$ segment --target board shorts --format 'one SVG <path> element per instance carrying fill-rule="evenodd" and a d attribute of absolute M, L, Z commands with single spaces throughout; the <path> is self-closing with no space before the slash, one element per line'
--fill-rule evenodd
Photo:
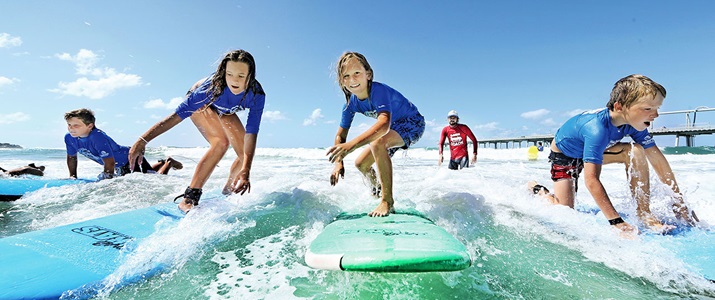
<path fill-rule="evenodd" d="M 549 160 L 552 164 L 551 169 L 551 179 L 555 182 L 562 179 L 573 179 L 574 181 L 576 192 L 578 189 L 578 178 L 584 167 L 584 164 L 582 159 L 573 158 L 569 157 L 562 153 L 551 151 L 549 156 Z"/>
<path fill-rule="evenodd" d="M 418 141 L 424 133 L 426 125 L 424 119 L 422 115 L 418 113 L 417 115 L 401 119 L 393 124 L 391 124 L 391 129 L 397 132 L 402 138 L 404 142 L 404 146 L 392 148 L 388 149 L 389 156 L 392 157 L 397 150 L 402 149 L 407 149 Z"/>
<path fill-rule="evenodd" d="M 469 167 L 469 160 L 468 156 L 464 156 L 464 157 L 455 160 L 451 160 L 450 159 L 448 168 L 452 170 L 456 170 Z"/>
<path fill-rule="evenodd" d="M 123 166 L 119 168 L 118 167 L 117 175 L 122 176 L 126 175 L 127 174 L 135 172 L 148 173 L 156 173 L 153 169 L 151 164 L 147 161 L 145 157 L 143 157 L 143 160 L 140 166 L 135 164 L 133 169 L 130 168 L 128 163 Z"/>

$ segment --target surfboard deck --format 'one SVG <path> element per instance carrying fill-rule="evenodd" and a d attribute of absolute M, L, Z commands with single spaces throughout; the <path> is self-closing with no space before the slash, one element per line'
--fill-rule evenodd
<path fill-rule="evenodd" d="M 4 178 L 0 179 L 0 201 L 13 201 L 19 199 L 26 193 L 49 187 L 55 187 L 73 184 L 79 184 L 97 181 L 93 179 L 51 179 L 32 176 L 27 177 L 13 178 Z"/>
<path fill-rule="evenodd" d="M 155 232 L 157 222 L 164 220 L 170 222 L 178 222 L 184 215 L 173 202 L 153 206 L 68 225 L 20 234 L 0 239 L 0 299 L 20 299 L 59 298 L 64 292 L 90 290 L 97 285 L 120 266 L 124 257 L 136 246 L 137 242 Z"/>
<path fill-rule="evenodd" d="M 305 255 L 306 264 L 312 268 L 330 270 L 377 272 L 431 272 L 454 271 L 465 269 L 471 265 L 471 260 L 465 245 L 423 215 L 415 212 L 398 212 L 385 217 L 370 217 L 365 214 L 341 214 L 321 232 L 311 244 Z"/>

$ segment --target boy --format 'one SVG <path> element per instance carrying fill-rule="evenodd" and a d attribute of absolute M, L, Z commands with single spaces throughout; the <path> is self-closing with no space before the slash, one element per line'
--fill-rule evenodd
<path fill-rule="evenodd" d="M 449 141 L 450 151 L 450 159 L 448 168 L 452 170 L 456 170 L 468 167 L 471 164 L 475 164 L 477 159 L 478 146 L 478 142 L 474 134 L 468 126 L 460 123 L 458 114 L 455 110 L 451 110 L 448 114 L 447 119 L 449 125 L 444 127 L 441 133 L 438 146 L 439 150 L 439 166 L 443 161 L 443 146 L 446 137 Z M 470 163 L 468 150 L 467 138 L 471 139 L 473 144 L 473 156 Z"/>
<path fill-rule="evenodd" d="M 128 159 L 129 147 L 119 145 L 104 132 L 95 127 L 95 117 L 92 111 L 87 109 L 79 109 L 65 113 L 65 119 L 68 125 L 68 129 L 69 133 L 65 135 L 65 141 L 67 153 L 67 164 L 71 178 L 77 178 L 77 153 L 80 153 L 90 159 L 104 166 L 104 171 L 97 177 L 100 179 L 106 179 L 124 175 L 131 172 L 140 171 L 144 173 L 148 172 L 153 173 L 168 174 L 170 168 L 179 169 L 183 167 L 181 163 L 175 160 L 170 157 L 152 166 L 144 159 L 141 166 L 136 165 L 131 168 L 128 163 Z"/>
<path fill-rule="evenodd" d="M 690 212 L 684 202 L 670 165 L 649 134 L 647 129 L 656 117 L 666 95 L 665 88 L 645 76 L 636 74 L 625 77 L 615 83 L 606 109 L 582 113 L 569 119 L 557 132 L 551 144 L 549 159 L 552 163 L 551 172 L 554 183 L 554 193 L 550 195 L 546 188 L 533 182 L 529 184 L 535 194 L 543 195 L 553 203 L 573 207 L 579 174 L 583 170 L 586 187 L 611 225 L 622 231 L 627 236 L 638 232 L 637 228 L 625 222 L 615 209 L 600 180 L 602 164 L 617 163 L 625 164 L 632 194 L 637 202 L 637 215 L 645 225 L 656 231 L 669 230 L 650 213 L 650 201 L 649 162 L 661 180 L 672 189 L 675 199 L 673 210 L 676 217 L 691 225 L 699 221 L 694 212 Z M 626 135 L 630 136 L 636 143 L 621 143 L 620 140 Z"/>

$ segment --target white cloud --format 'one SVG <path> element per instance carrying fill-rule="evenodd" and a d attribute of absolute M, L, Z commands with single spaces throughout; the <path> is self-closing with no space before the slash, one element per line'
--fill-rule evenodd
<path fill-rule="evenodd" d="M 20 37 L 14 37 L 7 33 L 0 33 L 0 48 L 8 48 L 12 47 L 19 46 L 23 43 Z"/>
<path fill-rule="evenodd" d="M 554 118 L 547 118 L 542 121 L 541 124 L 548 126 L 554 126 L 559 125 L 552 119 Z"/>
<path fill-rule="evenodd" d="M 12 78 L 8 78 L 3 76 L 0 76 L 0 88 L 11 85 L 15 83 L 19 82 L 19 79 Z"/>
<path fill-rule="evenodd" d="M 26 121 L 30 119 L 30 115 L 20 112 L 15 112 L 17 113 L 5 114 L 0 114 L 0 124 L 9 124 Z"/>
<path fill-rule="evenodd" d="M 137 75 L 118 72 L 112 68 L 98 68 L 96 65 L 100 59 L 94 52 L 86 49 L 82 49 L 74 56 L 67 53 L 58 54 L 54 55 L 61 60 L 69 61 L 75 64 L 77 74 L 83 76 L 70 83 L 60 82 L 57 89 L 51 89 L 50 91 L 66 95 L 81 96 L 87 97 L 91 99 L 101 99 L 111 94 L 118 89 L 133 87 L 141 85 L 141 77 Z M 87 77 L 97 77 L 93 80 Z"/>
<path fill-rule="evenodd" d="M 497 130 L 498 128 L 498 122 L 491 122 L 489 123 L 476 125 L 473 130 L 474 131 L 481 130 L 486 131 L 490 131 Z"/>
<path fill-rule="evenodd" d="M 531 111 L 523 113 L 520 115 L 522 118 L 531 119 L 539 119 L 545 116 L 550 113 L 550 111 L 545 109 L 539 109 L 537 110 Z"/>
<path fill-rule="evenodd" d="M 287 119 L 286 118 L 285 116 L 282 112 L 278 111 L 264 111 L 262 117 L 272 122 L 274 121 Z"/>
<path fill-rule="evenodd" d="M 563 114 L 569 117 L 572 117 L 588 110 L 585 109 L 576 109 L 569 111 Z"/>
<path fill-rule="evenodd" d="M 180 104 L 183 102 L 184 98 L 182 97 L 176 97 L 174 98 L 173 98 L 167 102 L 165 102 L 161 99 L 153 99 L 148 101 L 144 103 L 143 107 L 149 109 L 160 108 L 169 110 L 174 109 Z"/>
<path fill-rule="evenodd" d="M 307 119 L 304 119 L 303 124 L 303 126 L 315 125 L 318 120 L 323 118 L 324 116 L 320 113 L 322 112 L 320 108 L 316 108 Z"/>

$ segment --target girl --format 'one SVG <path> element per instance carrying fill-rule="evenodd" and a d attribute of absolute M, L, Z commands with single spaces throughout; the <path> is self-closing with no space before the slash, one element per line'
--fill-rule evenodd
<path fill-rule="evenodd" d="M 182 211 L 187 212 L 199 203 L 203 187 L 217 164 L 231 145 L 238 156 L 231 167 L 229 177 L 223 189 L 223 194 L 250 192 L 250 172 L 256 146 L 257 137 L 265 101 L 265 94 L 260 84 L 255 78 L 255 61 L 251 54 L 243 50 L 235 50 L 226 54 L 221 61 L 215 73 L 208 77 L 200 80 L 191 87 L 184 102 L 178 106 L 175 112 L 153 126 L 139 138 L 131 148 L 130 161 L 141 160 L 147 143 L 189 117 L 210 145 L 208 150 L 198 163 L 190 184 L 181 196 L 185 199 L 178 205 Z M 249 109 L 245 128 L 235 112 Z"/>
<path fill-rule="evenodd" d="M 424 132 L 425 128 L 424 118 L 413 104 L 397 91 L 384 84 L 373 81 L 374 73 L 367 60 L 362 54 L 355 52 L 346 52 L 339 59 L 337 65 L 338 82 L 345 95 L 346 102 L 343 107 L 343 111 L 340 126 L 335 138 L 335 145 L 328 149 L 329 161 L 336 163 L 330 178 L 331 185 L 337 184 L 339 176 L 344 178 L 344 171 L 343 160 L 345 156 L 364 145 L 369 145 L 356 159 L 355 165 L 372 186 L 374 196 L 381 197 L 381 203 L 368 215 L 373 216 L 385 216 L 394 211 L 394 201 L 392 193 L 392 166 L 391 157 L 400 148 L 405 149 L 417 142 Z M 356 111 L 377 120 L 374 125 L 354 139 L 345 142 Z M 379 174 L 379 183 L 375 172 L 372 167 L 374 162 L 377 166 L 377 170 Z"/>

